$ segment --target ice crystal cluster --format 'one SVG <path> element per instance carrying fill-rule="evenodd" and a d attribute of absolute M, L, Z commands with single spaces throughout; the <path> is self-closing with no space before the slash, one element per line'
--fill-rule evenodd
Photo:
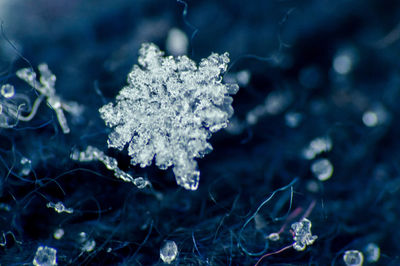
<path fill-rule="evenodd" d="M 298 251 L 304 251 L 307 245 L 312 245 L 318 237 L 314 235 L 312 235 L 311 230 L 312 225 L 311 221 L 306 218 L 303 218 L 302 220 L 291 225 L 294 235 L 293 239 L 295 240 L 294 245 L 293 243 L 293 248 Z"/>
<path fill-rule="evenodd" d="M 222 76 L 227 69 L 229 58 L 227 53 L 221 55 L 213 53 L 208 57 L 201 60 L 198 66 L 186 56 L 164 57 L 164 53 L 154 44 L 147 43 L 142 45 L 139 51 L 138 65 L 134 65 L 128 76 L 128 85 L 123 88 L 116 97 L 116 104 L 109 103 L 99 109 L 102 118 L 108 127 L 113 128 L 108 140 L 108 146 L 122 150 L 128 143 L 128 153 L 131 157 L 131 164 L 143 167 L 151 165 L 154 158 L 157 166 L 164 170 L 172 166 L 178 184 L 189 190 L 197 190 L 200 175 L 195 158 L 200 158 L 212 150 L 212 146 L 207 141 L 213 133 L 227 126 L 228 120 L 233 113 L 231 94 L 235 94 L 239 88 L 237 84 L 222 84 Z"/>
<path fill-rule="evenodd" d="M 152 186 L 150 182 L 142 177 L 138 177 L 134 178 L 129 174 L 123 171 L 118 167 L 118 163 L 116 159 L 112 157 L 105 155 L 102 151 L 95 147 L 89 145 L 86 150 L 82 151 L 74 150 L 71 154 L 71 159 L 75 161 L 86 162 L 96 161 L 100 161 L 110 170 L 114 171 L 114 175 L 118 178 L 126 182 L 131 182 L 140 189 L 142 189 L 148 186 Z"/>

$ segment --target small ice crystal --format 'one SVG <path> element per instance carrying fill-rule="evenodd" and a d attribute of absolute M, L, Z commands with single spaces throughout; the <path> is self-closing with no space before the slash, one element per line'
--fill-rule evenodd
<path fill-rule="evenodd" d="M 90 238 L 89 238 L 85 232 L 81 232 L 79 235 L 79 241 L 81 245 L 81 251 L 85 252 L 89 252 L 93 251 L 96 245 L 96 241 Z"/>
<path fill-rule="evenodd" d="M 277 241 L 281 238 L 280 237 L 278 233 L 271 233 L 270 235 L 269 233 L 268 239 L 272 241 Z"/>
<path fill-rule="evenodd" d="M 21 174 L 25 176 L 29 175 L 29 174 L 31 170 L 31 160 L 27 159 L 29 158 L 23 157 L 22 157 L 20 161 L 20 162 L 22 166 L 21 170 Z"/>
<path fill-rule="evenodd" d="M 64 235 L 64 230 L 62 228 L 58 228 L 58 230 L 57 228 L 53 234 L 53 237 L 58 240 L 62 238 Z"/>
<path fill-rule="evenodd" d="M 81 246 L 81 250 L 85 252 L 89 252 L 93 251 L 96 245 L 96 242 L 92 239 L 90 239 L 83 243 L 82 248 Z"/>
<path fill-rule="evenodd" d="M 364 253 L 365 251 L 366 259 L 367 261 L 371 263 L 376 262 L 379 260 L 380 256 L 380 249 L 378 245 L 374 243 L 369 243 L 365 248 Z"/>
<path fill-rule="evenodd" d="M 1 94 L 4 98 L 9 98 L 13 97 L 15 93 L 14 86 L 9 84 L 6 84 L 2 85 L 0 90 Z"/>
<path fill-rule="evenodd" d="M 142 189 L 149 185 L 150 185 L 150 183 L 147 179 L 146 181 L 143 177 L 138 177 L 133 180 L 134 185 L 138 187 L 140 189 Z"/>
<path fill-rule="evenodd" d="M 374 127 L 385 124 L 390 121 L 390 114 L 384 106 L 380 104 L 375 104 L 373 107 L 365 112 L 364 113 L 362 117 L 362 120 L 365 126 L 370 127 Z"/>
<path fill-rule="evenodd" d="M 330 138 L 328 137 L 319 137 L 312 140 L 307 147 L 303 150 L 302 154 L 305 159 L 311 160 L 321 153 L 330 151 L 332 148 L 332 142 Z"/>
<path fill-rule="evenodd" d="M 313 162 L 313 164 L 311 166 L 311 170 L 316 177 L 321 181 L 325 181 L 329 179 L 332 176 L 333 172 L 333 167 L 331 163 L 328 159 L 320 159 Z"/>
<path fill-rule="evenodd" d="M 346 251 L 343 257 L 344 263 L 348 266 L 360 266 L 363 264 L 364 258 L 362 252 L 361 252 L 357 250 L 349 250 L 347 251 Z"/>
<path fill-rule="evenodd" d="M 53 208 L 56 212 L 60 213 L 65 212 L 70 214 L 73 213 L 73 209 L 71 208 L 66 208 L 63 204 L 62 202 L 52 203 L 53 202 L 48 202 L 46 206 L 49 208 Z"/>
<path fill-rule="evenodd" d="M 318 236 L 312 235 L 311 230 L 312 225 L 311 221 L 306 218 L 304 218 L 299 222 L 297 222 L 291 225 L 291 227 L 294 233 L 294 237 L 293 238 L 295 242 L 293 245 L 293 248 L 298 251 L 302 251 L 305 250 L 306 246 L 309 245 L 313 244 L 317 237 Z"/>
<path fill-rule="evenodd" d="M 33 265 L 38 266 L 53 266 L 57 265 L 56 256 L 56 254 L 57 250 L 53 248 L 45 246 L 39 246 L 36 252 L 35 256 L 33 260 Z"/>
<path fill-rule="evenodd" d="M 176 243 L 173 241 L 166 241 L 162 248 L 160 250 L 160 257 L 163 262 L 169 264 L 176 259 L 176 258 L 178 254 L 178 249 Z"/>

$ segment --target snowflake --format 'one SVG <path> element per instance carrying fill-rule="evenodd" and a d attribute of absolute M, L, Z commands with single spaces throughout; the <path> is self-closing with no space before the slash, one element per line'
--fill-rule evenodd
<path fill-rule="evenodd" d="M 186 189 L 197 190 L 200 175 L 195 158 L 200 158 L 212 150 L 212 146 L 207 142 L 213 133 L 227 126 L 228 120 L 233 113 L 231 94 L 235 94 L 239 88 L 237 84 L 222 84 L 222 74 L 226 72 L 229 61 L 228 52 L 221 55 L 213 53 L 207 58 L 201 60 L 198 66 L 186 56 L 172 57 L 164 57 L 164 53 L 155 45 L 147 43 L 142 45 L 139 51 L 138 65 L 134 65 L 128 76 L 128 85 L 123 88 L 116 97 L 116 104 L 109 103 L 99 109 L 102 118 L 108 127 L 113 128 L 108 140 L 108 146 L 122 150 L 128 143 L 128 153 L 131 157 L 131 164 L 143 167 L 151 165 L 154 158 L 157 166 L 164 170 L 172 166 L 178 184 Z"/>

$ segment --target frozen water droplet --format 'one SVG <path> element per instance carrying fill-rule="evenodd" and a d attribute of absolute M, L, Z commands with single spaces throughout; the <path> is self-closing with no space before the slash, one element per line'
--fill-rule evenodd
<path fill-rule="evenodd" d="M 364 258 L 362 252 L 361 252 L 357 250 L 349 250 L 347 251 L 346 251 L 343 257 L 344 263 L 348 266 L 360 266 L 363 264 Z"/>
<path fill-rule="evenodd" d="M 81 250 L 85 252 L 89 252 L 93 251 L 96 245 L 96 242 L 92 239 L 90 239 L 83 243 L 82 248 L 81 246 Z"/>
<path fill-rule="evenodd" d="M 271 233 L 268 237 L 269 240 L 273 241 L 277 241 L 281 238 L 280 237 L 278 233 Z"/>
<path fill-rule="evenodd" d="M 35 256 L 33 260 L 33 265 L 38 266 L 53 266 L 57 265 L 56 256 L 56 254 L 57 250 L 53 248 L 45 246 L 39 246 L 36 252 Z"/>
<path fill-rule="evenodd" d="M 166 241 L 162 248 L 160 250 L 160 257 L 163 262 L 169 264 L 176 259 L 176 258 L 178 254 L 178 249 L 176 243 L 173 241 Z"/>
<path fill-rule="evenodd" d="M 331 163 L 328 159 L 318 159 L 320 160 L 316 160 L 311 166 L 311 169 L 314 175 L 321 181 L 325 181 L 329 179 L 332 175 L 333 171 L 333 167 Z"/>
<path fill-rule="evenodd" d="M 137 177 L 139 178 L 135 178 L 133 182 L 135 186 L 136 186 L 140 189 L 142 189 L 146 187 L 148 184 L 149 186 L 149 182 L 142 177 Z"/>
<path fill-rule="evenodd" d="M 291 227 L 294 233 L 294 237 L 293 238 L 295 242 L 293 245 L 293 248 L 298 251 L 302 251 L 305 250 L 306 246 L 309 245 L 313 244 L 318 237 L 316 235 L 312 235 L 311 230 L 312 225 L 311 221 L 306 218 L 304 218 L 300 221 L 292 224 Z"/>
<path fill-rule="evenodd" d="M 20 161 L 20 162 L 22 166 L 21 170 L 21 174 L 25 176 L 29 175 L 29 174 L 31 170 L 31 162 L 28 158 L 24 157 L 22 157 Z"/>
<path fill-rule="evenodd" d="M 380 249 L 378 245 L 374 243 L 369 243 L 365 248 L 364 253 L 365 251 L 366 259 L 367 261 L 371 263 L 376 262 L 379 260 L 380 256 Z"/>
<path fill-rule="evenodd" d="M 14 96 L 15 94 L 14 86 L 9 84 L 6 84 L 2 85 L 2 86 L 0 90 L 1 91 L 1 95 L 5 98 L 10 98 Z"/>
<path fill-rule="evenodd" d="M 61 202 L 57 202 L 55 205 L 55 210 L 60 213 L 61 211 L 62 213 L 65 209 L 65 207 Z"/>
<path fill-rule="evenodd" d="M 79 241 L 81 245 L 81 251 L 85 252 L 89 252 L 93 251 L 96 245 L 96 241 L 90 238 L 89 238 L 85 232 L 81 232 L 79 235 Z"/>
<path fill-rule="evenodd" d="M 61 228 L 57 228 L 59 229 L 56 229 L 53 235 L 54 238 L 58 240 L 62 238 L 64 235 L 64 230 Z"/>

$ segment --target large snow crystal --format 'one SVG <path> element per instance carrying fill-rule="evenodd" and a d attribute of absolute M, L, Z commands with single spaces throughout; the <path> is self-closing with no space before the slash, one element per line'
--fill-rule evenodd
<path fill-rule="evenodd" d="M 128 152 L 131 157 L 131 164 L 143 167 L 151 165 L 154 157 L 157 166 L 161 169 L 166 169 L 172 165 L 177 183 L 187 189 L 197 190 L 200 173 L 197 168 L 197 163 L 194 159 L 199 158 L 211 151 L 212 147 L 207 141 L 213 133 L 227 126 L 228 120 L 233 113 L 232 99 L 229 95 L 235 94 L 239 88 L 237 84 L 222 84 L 222 75 L 226 70 L 229 62 L 228 53 L 220 55 L 213 53 L 207 58 L 201 60 L 198 66 L 186 56 L 172 57 L 164 57 L 164 53 L 155 45 L 147 43 L 142 45 L 139 51 L 138 65 L 134 65 L 128 76 L 128 85 L 121 90 L 116 98 L 116 104 L 109 103 L 99 109 L 102 118 L 108 127 L 114 128 L 108 139 L 108 146 L 122 150 L 128 143 Z"/>

